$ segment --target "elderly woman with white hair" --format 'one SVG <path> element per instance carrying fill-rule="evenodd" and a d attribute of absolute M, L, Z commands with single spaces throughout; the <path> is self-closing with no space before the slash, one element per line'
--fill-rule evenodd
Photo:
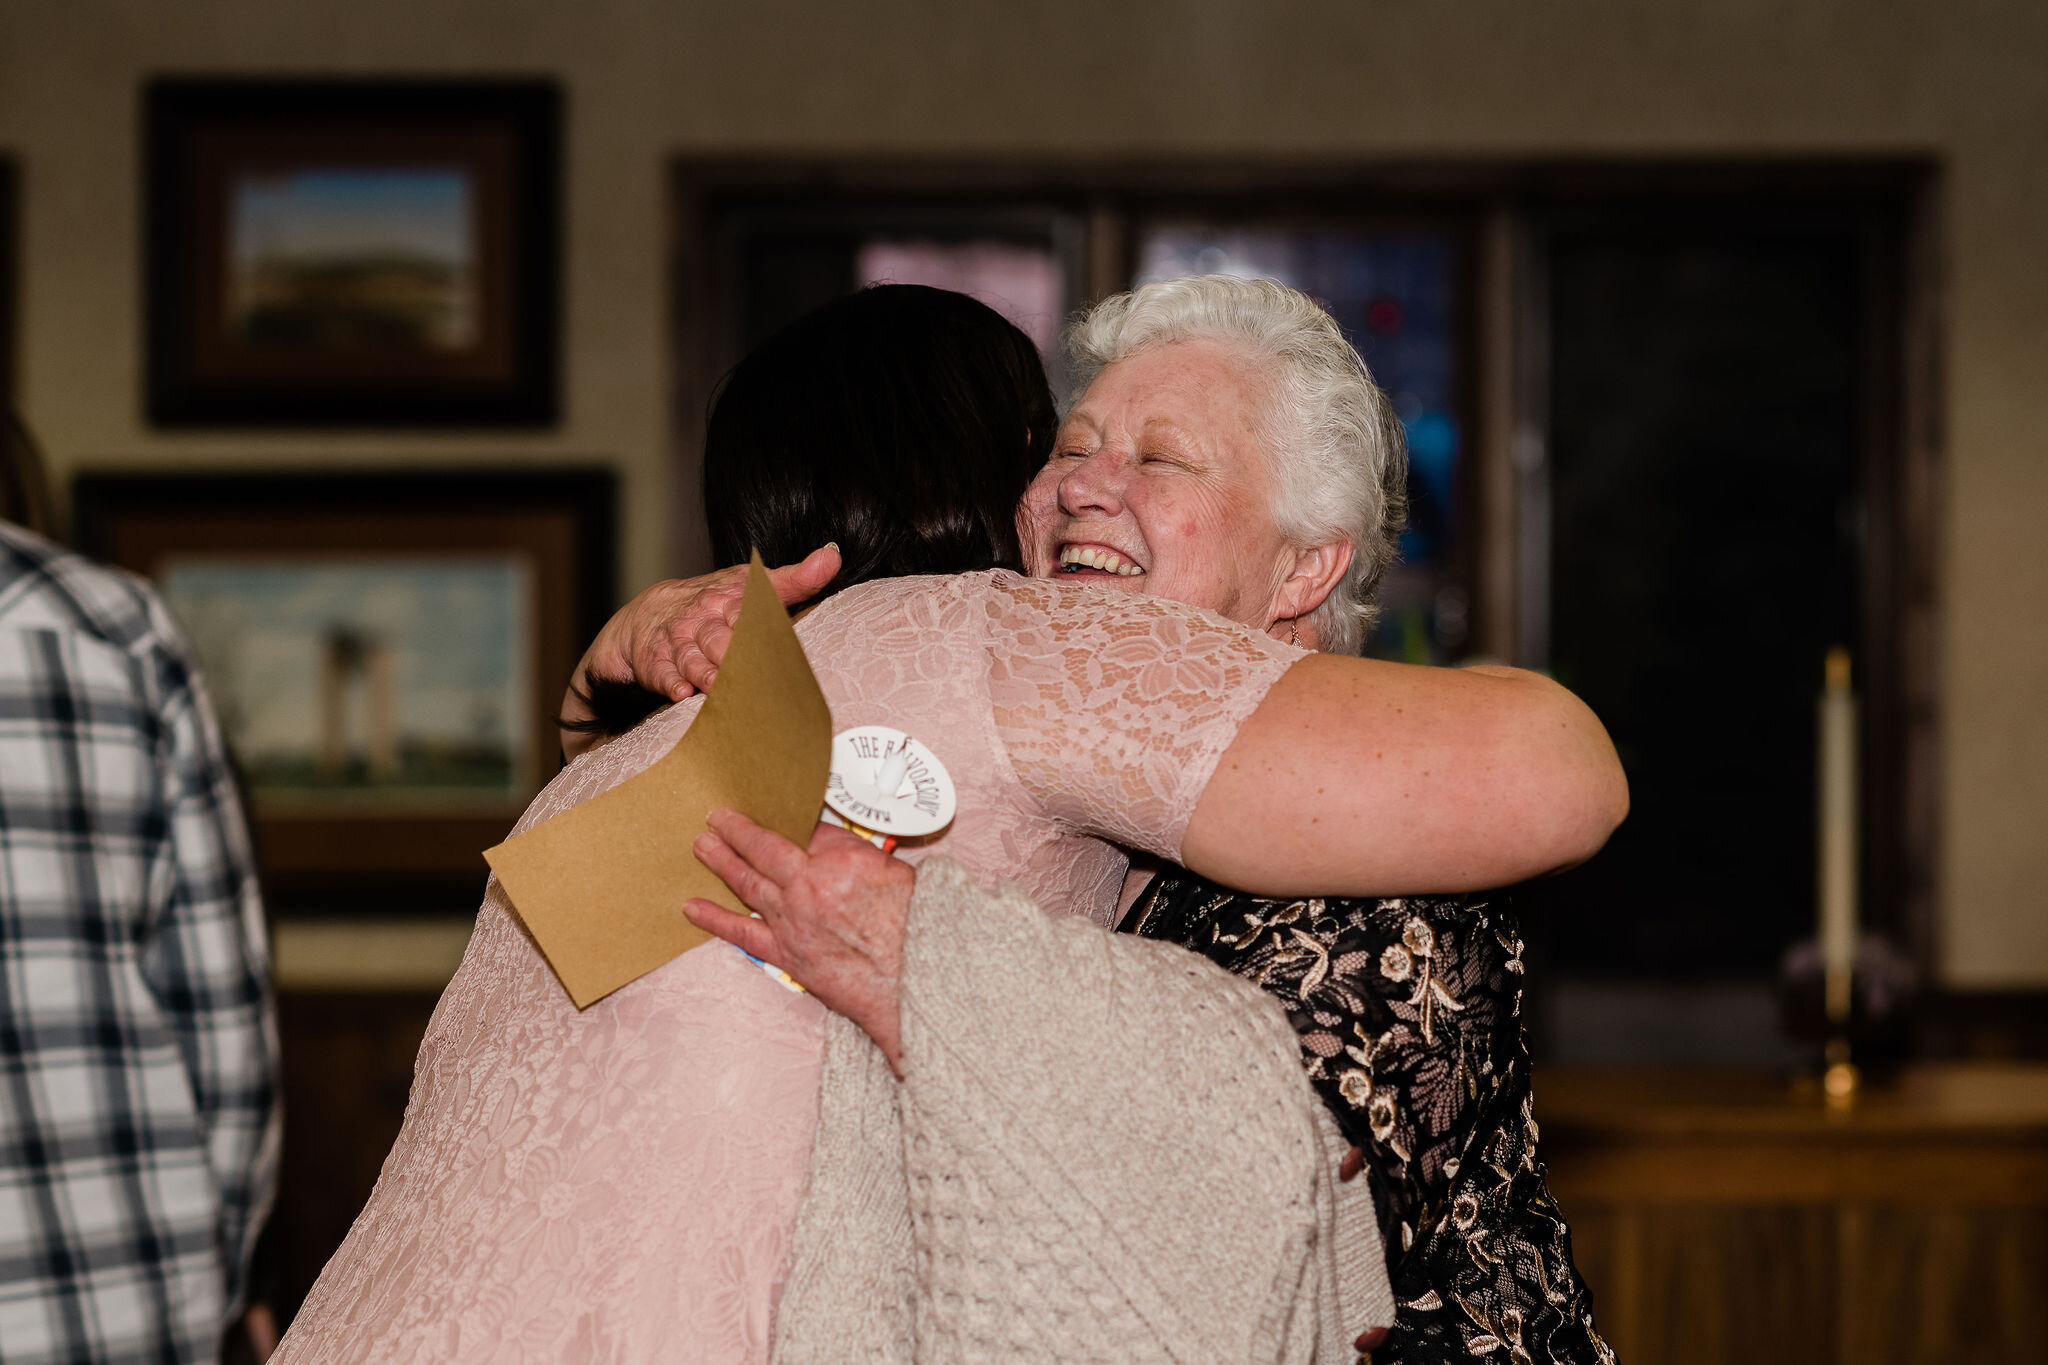
<path fill-rule="evenodd" d="M 1089 549 L 1108 549 L 1113 586 L 1189 601 L 1337 653 L 1355 654 L 1374 614 L 1373 595 L 1394 558 L 1405 513 L 1406 454 L 1400 428 L 1388 402 L 1330 316 L 1306 296 L 1271 282 L 1211 276 L 1173 279 L 1108 299 L 1078 317 L 1065 338 L 1077 401 L 1066 417 L 1049 464 L 1021 507 L 1032 573 L 1088 573 Z M 1088 532 L 1129 544 L 1088 546 Z"/>
<path fill-rule="evenodd" d="M 1380 1359 L 1458 1359 L 1490 1342 L 1522 1359 L 1609 1359 L 1572 1260 L 1568 1230 L 1545 1189 L 1529 1102 L 1529 1061 L 1520 1019 L 1521 943 L 1511 910 L 1493 896 L 1258 899 L 1169 863 L 1154 876 L 1120 928 L 1194 950 L 1279 998 L 1296 1032 L 1308 1076 L 1352 1147 L 1343 1176 L 1364 1172 L 1383 1228 L 1399 1314 Z M 1105 301 L 1077 320 L 1066 338 L 1079 397 L 1019 512 L 1029 570 L 1193 602 L 1315 649 L 1355 652 L 1401 528 L 1405 462 L 1398 425 L 1352 348 L 1313 301 L 1275 285 L 1214 277 L 1167 281 Z M 917 882 L 906 867 L 863 847 L 836 845 L 812 859 L 732 816 L 704 855 L 766 918 L 744 922 L 699 905 L 704 925 L 810 978 L 900 1061 L 902 936 Z M 709 683 L 730 622 L 729 583 L 713 579 L 657 586 L 618 616 L 584 661 L 591 675 L 634 673 L 676 696 Z M 1500 881 L 1421 825 L 1381 829 L 1383 843 L 1402 847 L 1376 891 L 1442 893 Z M 1101 1038 L 1135 1073 L 1170 1062 L 1170 1039 Z M 793 570 L 787 593 L 798 599 L 824 560 Z M 1156 1145 L 1156 1134 L 1126 1132 L 1134 1146 Z M 1465 818 L 1488 821 L 1482 802 Z"/>

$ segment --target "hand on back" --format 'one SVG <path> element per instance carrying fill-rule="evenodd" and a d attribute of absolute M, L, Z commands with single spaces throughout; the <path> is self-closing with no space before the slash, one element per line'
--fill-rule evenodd
<path fill-rule="evenodd" d="M 573 671 L 559 714 L 564 722 L 584 722 L 594 718 L 588 699 L 590 680 L 603 678 L 633 683 L 674 702 L 710 689 L 737 621 L 748 566 L 737 565 L 688 580 L 662 580 L 639 593 L 607 622 Z M 822 591 L 841 570 L 838 548 L 827 544 L 798 563 L 768 570 L 770 581 L 787 607 L 807 601 Z M 599 734 L 565 727 L 559 732 L 565 758 L 574 759 L 599 739 Z"/>

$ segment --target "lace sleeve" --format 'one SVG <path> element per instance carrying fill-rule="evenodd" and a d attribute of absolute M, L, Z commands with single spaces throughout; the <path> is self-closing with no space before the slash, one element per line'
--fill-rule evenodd
<path fill-rule="evenodd" d="M 990 685 L 996 728 L 1023 787 L 1057 818 L 1101 837 L 1177 859 L 1186 824 L 1222 753 L 1279 676 L 1306 652 L 1205 610 L 1157 597 L 1134 597 L 1099 587 L 1002 575 L 992 579 L 989 606 Z"/>

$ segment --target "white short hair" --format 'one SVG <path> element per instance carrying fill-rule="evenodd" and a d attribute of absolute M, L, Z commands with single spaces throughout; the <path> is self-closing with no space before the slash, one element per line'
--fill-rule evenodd
<path fill-rule="evenodd" d="M 1148 347 L 1203 339 L 1242 349 L 1252 361 L 1271 399 L 1255 424 L 1276 472 L 1274 516 L 1281 533 L 1300 548 L 1345 541 L 1353 548 L 1350 569 L 1311 615 L 1323 650 L 1356 653 L 1375 614 L 1374 595 L 1393 560 L 1406 515 L 1407 452 L 1401 426 L 1387 398 L 1329 313 L 1309 296 L 1271 280 L 1205 275 L 1164 280 L 1107 298 L 1076 317 L 1065 334 L 1070 400 L 1079 397 L 1103 369 Z"/>

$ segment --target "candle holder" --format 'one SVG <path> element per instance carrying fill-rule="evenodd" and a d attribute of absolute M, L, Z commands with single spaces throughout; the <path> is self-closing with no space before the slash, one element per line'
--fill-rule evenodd
<path fill-rule="evenodd" d="M 1828 1008 L 1826 978 L 1817 942 L 1810 939 L 1794 944 L 1786 953 L 1780 968 L 1781 1017 L 1788 1036 L 1815 1047 L 1807 1076 L 1819 1075 L 1822 1093 L 1831 1105 L 1852 1103 L 1866 1082 L 1881 1083 L 1895 1073 L 1906 1059 L 1911 1043 L 1911 1005 L 1916 992 L 1916 975 L 1910 963 L 1886 940 L 1869 933 L 1858 939 L 1849 986 L 1846 1018 Z"/>
<path fill-rule="evenodd" d="M 1825 1052 L 1826 1066 L 1822 1076 L 1822 1093 L 1830 1108 L 1845 1108 L 1853 1104 L 1862 1086 L 1861 1072 L 1851 1059 L 1851 1044 L 1846 1034 L 1839 1034 L 1828 1039 Z"/>

